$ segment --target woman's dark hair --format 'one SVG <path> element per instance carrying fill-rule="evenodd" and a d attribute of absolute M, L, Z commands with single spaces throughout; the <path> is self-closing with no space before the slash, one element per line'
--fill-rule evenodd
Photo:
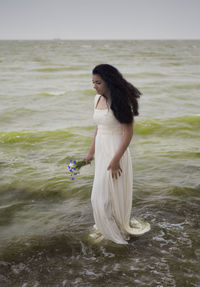
<path fill-rule="evenodd" d="M 98 74 L 106 83 L 111 95 L 111 108 L 117 120 L 122 123 L 130 123 L 133 121 L 133 117 L 138 115 L 138 98 L 140 97 L 141 93 L 137 88 L 123 78 L 122 74 L 114 67 L 108 64 L 100 64 L 95 67 L 92 72 L 94 74 Z M 106 98 L 105 95 L 102 96 Z"/>

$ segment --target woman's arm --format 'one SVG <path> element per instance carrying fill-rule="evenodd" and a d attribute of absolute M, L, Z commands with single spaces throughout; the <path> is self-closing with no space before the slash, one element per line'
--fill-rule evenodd
<path fill-rule="evenodd" d="M 120 166 L 119 162 L 124 153 L 128 147 L 131 141 L 133 134 L 133 122 L 130 124 L 123 124 L 124 128 L 124 133 L 122 139 L 122 140 L 118 149 L 111 161 L 107 169 L 108 170 L 112 169 L 111 170 L 112 174 L 112 177 L 118 178 L 117 177 L 118 174 L 120 176 L 122 171 Z"/>
<path fill-rule="evenodd" d="M 86 164 L 88 164 L 90 159 L 94 156 L 95 150 L 95 142 L 98 129 L 97 127 L 96 129 L 92 143 L 91 147 L 87 155 L 84 159 L 86 162 Z"/>
<path fill-rule="evenodd" d="M 124 128 L 124 134 L 120 145 L 119 148 L 116 153 L 114 157 L 113 156 L 113 160 L 115 160 L 119 161 L 123 155 L 130 143 L 133 135 L 133 123 L 129 124 L 123 124 Z"/>

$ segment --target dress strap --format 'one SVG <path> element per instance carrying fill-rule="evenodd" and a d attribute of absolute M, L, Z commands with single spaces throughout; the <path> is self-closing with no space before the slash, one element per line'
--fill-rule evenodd
<path fill-rule="evenodd" d="M 101 95 L 97 94 L 95 97 L 94 102 L 94 109 L 95 109 L 98 101 Z"/>

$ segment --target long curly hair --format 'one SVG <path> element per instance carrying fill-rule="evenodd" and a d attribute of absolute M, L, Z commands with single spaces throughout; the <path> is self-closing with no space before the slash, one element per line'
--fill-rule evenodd
<path fill-rule="evenodd" d="M 96 74 L 100 76 L 106 83 L 111 95 L 111 104 L 110 108 L 111 108 L 117 120 L 121 123 L 129 123 L 133 122 L 133 117 L 139 115 L 138 108 L 138 99 L 142 93 L 135 87 L 125 79 L 124 79 L 122 75 L 116 68 L 111 65 L 107 64 L 100 64 L 95 67 L 92 72 L 94 75 Z M 101 95 L 103 96 L 107 99 L 105 95 Z"/>

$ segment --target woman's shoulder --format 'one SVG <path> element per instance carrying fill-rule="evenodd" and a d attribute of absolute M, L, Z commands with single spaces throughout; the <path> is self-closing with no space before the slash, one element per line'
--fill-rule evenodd
<path fill-rule="evenodd" d="M 100 94 L 96 94 L 95 96 L 95 100 L 99 100 L 98 99 L 101 95 Z"/>
<path fill-rule="evenodd" d="M 94 108 L 95 108 L 98 100 L 101 95 L 97 94 L 96 93 L 94 100 Z"/>

